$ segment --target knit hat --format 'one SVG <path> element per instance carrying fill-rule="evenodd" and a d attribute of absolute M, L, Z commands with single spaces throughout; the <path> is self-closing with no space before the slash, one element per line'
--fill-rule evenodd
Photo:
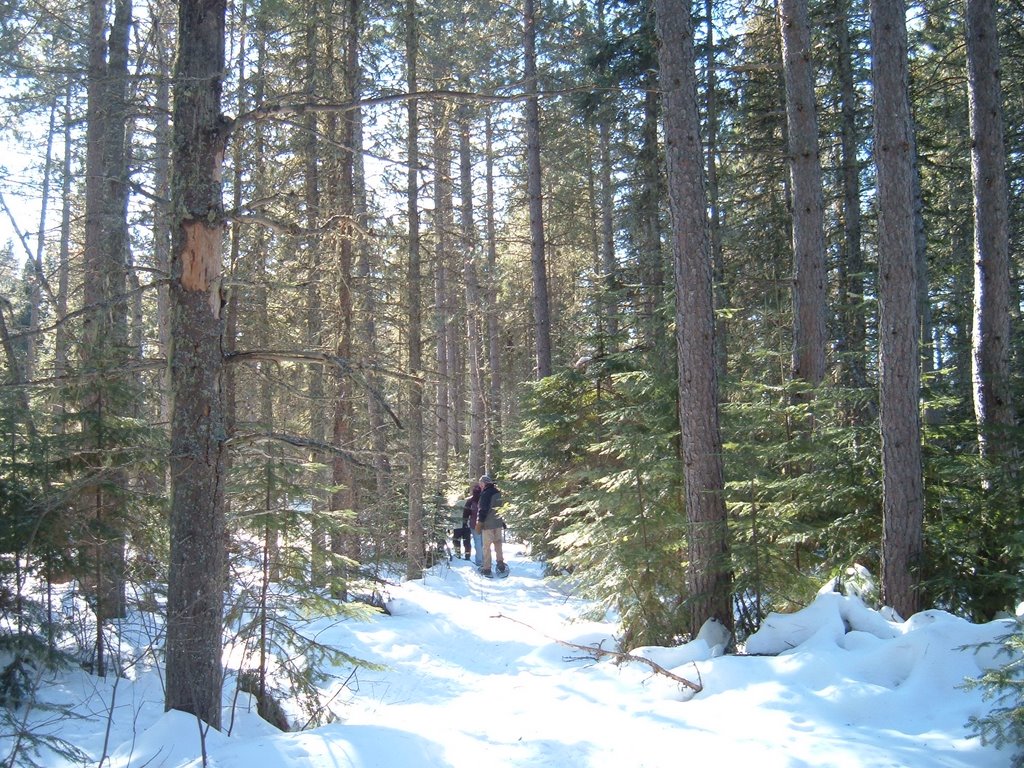
<path fill-rule="evenodd" d="M 480 477 L 479 482 L 484 485 L 493 483 L 492 479 L 489 475 L 485 474 Z"/>

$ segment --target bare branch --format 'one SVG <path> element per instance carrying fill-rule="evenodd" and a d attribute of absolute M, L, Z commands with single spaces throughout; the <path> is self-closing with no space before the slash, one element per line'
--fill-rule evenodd
<path fill-rule="evenodd" d="M 352 376 L 385 410 L 396 426 L 401 429 L 401 421 L 389 406 L 383 396 L 360 373 L 365 371 L 422 384 L 422 378 L 376 366 L 368 366 L 358 363 L 354 365 L 348 360 L 340 356 L 319 351 L 251 350 L 231 353 L 225 357 L 227 363 L 250 361 L 321 363 L 331 366 L 343 373 Z"/>
<path fill-rule="evenodd" d="M 646 665 L 658 674 L 665 676 L 697 693 L 703 690 L 702 681 L 695 683 L 668 670 L 649 659 L 631 654 L 622 652 L 608 650 L 595 646 L 582 645 L 561 640 L 550 636 L 519 620 L 503 614 L 498 614 L 492 618 L 502 618 L 519 624 L 535 631 L 547 638 L 563 646 L 584 652 L 596 657 L 609 656 L 619 661 L 637 662 Z M 701 680 L 698 669 L 698 680 Z"/>
<path fill-rule="evenodd" d="M 523 94 L 500 95 L 441 89 L 402 93 L 396 93 L 337 103 L 322 103 L 312 102 L 265 104 L 240 115 L 233 121 L 232 128 L 236 128 L 248 123 L 268 118 L 286 118 L 312 113 L 333 113 L 346 112 L 366 107 L 388 105 L 415 99 L 445 99 L 483 103 L 510 103 L 523 100 L 527 97 Z"/>
<path fill-rule="evenodd" d="M 32 267 L 32 273 L 36 280 L 51 302 L 56 303 L 56 299 L 51 286 L 42 271 L 34 253 L 32 251 L 27 242 L 25 234 L 18 225 L 13 213 L 3 196 L 2 192 L 0 192 L 0 205 L 6 213 L 13 229 L 17 235 L 20 242 L 27 255 L 27 260 Z"/>
<path fill-rule="evenodd" d="M 331 444 L 297 435 L 282 433 L 245 433 L 236 435 L 225 441 L 226 445 L 231 446 L 264 442 L 282 442 L 295 447 L 311 449 L 340 456 L 362 468 L 371 468 L 368 464 L 359 461 L 352 452 Z"/>
<path fill-rule="evenodd" d="M 228 363 L 254 361 L 289 362 L 317 362 L 327 364 L 345 372 L 356 371 L 369 371 L 390 377 L 415 383 L 423 383 L 422 378 L 414 375 L 378 366 L 352 362 L 340 356 L 320 351 L 296 350 L 249 350 L 229 353 L 226 357 Z"/>
<path fill-rule="evenodd" d="M 273 218 L 261 213 L 228 211 L 225 215 L 226 219 L 233 222 L 254 224 L 263 226 L 279 234 L 300 237 L 314 236 L 329 232 L 339 225 L 349 231 L 364 236 L 369 236 L 369 232 L 358 227 L 357 223 L 350 217 L 341 215 L 331 216 L 318 226 L 314 228 L 301 226 L 295 223 Z"/>

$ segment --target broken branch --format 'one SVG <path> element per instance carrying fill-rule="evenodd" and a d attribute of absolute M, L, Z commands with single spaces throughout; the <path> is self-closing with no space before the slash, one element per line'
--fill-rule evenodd
<path fill-rule="evenodd" d="M 621 662 L 625 661 L 642 663 L 646 665 L 656 673 L 665 676 L 697 693 L 701 692 L 703 688 L 702 681 L 694 682 L 675 674 L 649 659 L 631 654 L 622 652 L 608 650 L 595 646 L 589 646 L 568 642 L 552 637 L 517 619 L 499 613 L 493 618 L 500 618 L 515 622 L 532 630 L 554 642 L 566 647 L 585 652 L 595 657 L 609 656 Z M 698 669 L 698 680 L 701 680 Z"/>

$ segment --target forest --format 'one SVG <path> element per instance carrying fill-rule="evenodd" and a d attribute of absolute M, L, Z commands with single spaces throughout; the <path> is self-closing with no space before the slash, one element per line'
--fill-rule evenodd
<path fill-rule="evenodd" d="M 1017 1 L 783 0 L 522 0 L 517 4 L 428 0 L 5 0 L 0 15 L 0 206 L 11 236 L 0 247 L 0 604 L 4 702 L 30 655 L 60 653 L 106 675 L 120 617 L 144 604 L 165 614 L 166 708 L 188 711 L 219 728 L 224 631 L 246 615 L 256 686 L 265 688 L 268 658 L 288 652 L 273 596 L 282 586 L 313 611 L 366 610 L 396 567 L 412 580 L 440 556 L 472 481 L 487 471 L 503 491 L 508 535 L 620 617 L 623 647 L 684 641 L 716 619 L 742 643 L 770 613 L 804 607 L 824 581 L 857 567 L 878 576 L 877 601 L 904 617 L 933 606 L 978 622 L 1012 611 L 1024 596 L 1020 423 L 1024 170 L 1024 5 Z M 86 639 L 54 599 L 55 586 L 73 584 L 95 618 L 95 636 Z"/>

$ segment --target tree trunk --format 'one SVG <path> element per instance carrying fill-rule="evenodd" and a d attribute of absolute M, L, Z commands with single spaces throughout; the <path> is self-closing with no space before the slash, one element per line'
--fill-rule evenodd
<path fill-rule="evenodd" d="M 47 216 L 53 163 L 53 149 L 58 103 L 58 99 L 55 95 L 50 107 L 40 206 L 40 212 L 36 246 L 33 262 L 33 278 L 31 284 L 29 304 L 30 315 L 25 360 L 25 381 L 34 380 L 38 354 L 38 343 L 44 274 L 44 253 Z"/>
<path fill-rule="evenodd" d="M 459 122 L 459 135 L 461 222 L 463 261 L 463 273 L 466 301 L 467 363 L 470 392 L 470 438 L 468 466 L 470 480 L 479 477 L 486 469 L 484 450 L 485 424 L 485 403 L 483 389 L 483 368 L 481 364 L 481 341 L 482 337 L 481 314 L 482 309 L 476 264 L 477 239 L 474 220 L 473 194 L 472 183 L 471 124 L 467 111 L 463 109 Z"/>
<path fill-rule="evenodd" d="M 328 580 L 327 557 L 327 526 L 324 513 L 329 506 L 326 489 L 331 484 L 322 465 L 326 457 L 320 451 L 312 450 L 308 456 L 313 467 L 310 473 L 312 526 L 310 546 L 311 585 L 318 588 L 325 586 Z M 321 287 L 324 276 L 321 259 L 322 238 L 311 233 L 304 243 L 307 274 L 305 297 L 305 339 L 308 350 L 319 350 L 323 348 L 323 326 L 325 322 Z M 319 164 L 320 134 L 316 112 L 305 116 L 305 143 L 303 147 L 304 195 L 306 210 L 306 226 L 310 233 L 317 232 L 321 217 L 321 201 Z M 325 390 L 323 365 L 314 364 L 309 367 L 307 389 L 310 404 L 309 415 L 309 435 L 315 443 L 324 443 L 327 431 L 327 419 L 323 407 Z M 306 31 L 306 97 L 312 101 L 317 90 L 318 61 L 317 52 L 317 32 L 323 21 L 315 0 L 311 4 Z"/>
<path fill-rule="evenodd" d="M 1020 550 L 1005 546 L 1004 533 L 1020 524 L 1020 495 L 1014 490 L 1019 469 L 1013 434 L 1016 421 L 1010 364 L 1012 335 L 1010 308 L 1013 301 L 1009 253 L 1008 198 L 1000 80 L 1000 60 L 995 1 L 991 0 L 967 0 L 967 55 L 974 204 L 974 295 L 972 341 L 972 376 L 974 408 L 981 456 L 992 463 L 984 485 L 995 503 L 995 526 L 980 526 L 994 533 L 980 533 L 978 573 L 1019 574 L 1020 558 L 1012 554 Z M 980 619 L 991 619 L 1000 611 L 1014 608 L 1015 596 L 1012 583 L 1000 579 L 975 591 L 974 614 Z"/>
<path fill-rule="evenodd" d="M 154 33 L 156 41 L 156 82 L 153 137 L 154 147 L 154 201 L 152 206 L 153 226 L 153 257 L 156 268 L 161 275 L 169 275 L 171 244 L 171 214 L 167 202 L 170 196 L 170 167 L 169 160 L 171 149 L 170 99 L 171 59 L 165 44 L 165 36 L 158 17 L 153 23 L 158 26 Z M 168 287 L 165 281 L 161 281 L 156 290 L 157 308 L 157 334 L 159 355 L 167 360 L 169 347 L 169 326 Z M 159 406 L 159 422 L 166 425 L 170 419 L 170 387 L 167 379 L 169 371 L 165 366 Z"/>
<path fill-rule="evenodd" d="M 806 0 L 779 0 L 778 11 L 785 87 L 789 162 L 792 197 L 792 238 L 794 265 L 792 377 L 814 387 L 824 380 L 826 369 L 826 280 L 822 175 L 819 149 L 809 22 Z"/>
<path fill-rule="evenodd" d="M 918 308 L 919 328 L 918 332 L 921 369 L 919 380 L 923 381 L 935 375 L 934 355 L 935 349 L 932 339 L 934 324 L 929 286 L 930 278 L 925 217 L 925 207 L 921 179 L 920 165 L 916 140 L 916 130 L 912 123 L 912 129 L 914 142 L 912 146 L 912 186 L 915 258 L 917 265 Z M 925 423 L 936 423 L 939 417 L 930 403 L 925 402 L 922 409 L 922 417 Z"/>
<path fill-rule="evenodd" d="M 484 297 L 486 304 L 486 326 L 489 381 L 485 459 L 485 466 L 492 469 L 497 467 L 497 458 L 500 441 L 503 409 L 502 402 L 502 375 L 499 322 L 497 304 L 497 237 L 495 209 L 493 127 L 491 112 L 487 111 L 485 119 L 486 231 L 487 246 Z"/>
<path fill-rule="evenodd" d="M 614 190 L 612 182 L 611 135 L 611 118 L 602 115 L 599 124 L 600 200 L 600 265 L 605 295 L 602 308 L 601 328 L 604 347 L 604 351 L 611 352 L 617 348 L 618 324 L 617 267 L 614 240 Z"/>
<path fill-rule="evenodd" d="M 707 167 L 710 243 L 714 273 L 715 303 L 719 309 L 729 307 L 729 297 L 724 274 L 725 268 L 721 229 L 721 213 L 719 199 L 718 165 L 719 143 L 719 120 L 716 54 L 714 30 L 714 0 L 705 0 L 705 12 L 707 56 L 707 103 L 706 107 L 707 141 Z M 716 360 L 720 380 L 727 372 L 727 325 L 724 316 L 716 320 Z"/>
<path fill-rule="evenodd" d="M 339 193 L 339 211 L 344 221 L 337 250 L 338 258 L 335 282 L 337 286 L 337 314 L 338 320 L 336 353 L 341 360 L 353 359 L 354 325 L 352 283 L 354 273 L 355 207 L 355 162 L 352 150 L 356 128 L 354 113 L 350 110 L 342 114 L 341 150 L 337 155 L 341 174 L 333 186 Z M 332 458 L 332 508 L 350 517 L 349 524 L 341 531 L 334 532 L 331 538 L 332 552 L 350 561 L 359 561 L 360 549 L 356 523 L 356 474 L 354 465 L 346 456 L 338 454 Z M 332 443 L 335 447 L 348 450 L 354 445 L 354 409 L 351 377 L 339 370 L 335 377 L 335 404 Z M 354 40 L 349 35 L 344 42 L 344 91 L 347 99 L 353 99 L 358 88 L 355 78 L 359 75 L 353 61 L 358 62 L 358 39 Z M 349 15 L 358 12 L 357 4 L 345 3 L 345 30 L 357 31 L 355 19 Z M 347 591 L 350 574 L 344 568 L 342 589 Z M 335 594 L 342 598 L 344 591 Z"/>
<path fill-rule="evenodd" d="M 448 262 L 449 258 L 452 203 L 450 126 L 448 105 L 440 100 L 434 103 L 434 177 L 433 188 L 434 198 L 435 270 L 434 274 L 435 302 L 434 330 L 437 379 L 435 405 L 435 439 L 437 470 L 434 486 L 441 488 L 447 478 L 449 455 L 451 449 L 452 397 L 453 380 L 450 374 L 450 364 L 454 351 L 450 346 L 449 326 L 454 318 L 449 293 Z"/>
<path fill-rule="evenodd" d="M 874 0 L 870 4 L 872 39 L 872 74 L 874 89 L 874 120 L 878 197 L 878 217 L 880 389 L 883 489 L 883 538 L 882 547 L 883 599 L 905 618 L 919 609 L 919 571 L 923 542 L 923 502 L 921 445 L 920 441 L 917 268 L 914 245 L 912 182 L 912 136 L 908 96 L 907 36 L 904 1 Z"/>
<path fill-rule="evenodd" d="M 244 114 L 250 103 L 261 103 L 265 93 L 266 56 L 267 52 L 266 39 L 257 15 L 252 36 L 255 40 L 255 55 L 249 48 L 250 30 L 249 1 L 243 0 L 238 6 L 237 41 L 232 39 L 230 47 L 242 52 L 237 59 L 236 113 Z M 242 220 L 234 217 L 229 228 L 229 251 L 227 260 L 228 284 L 239 286 L 224 291 L 223 313 L 224 321 L 224 351 L 230 355 L 238 350 L 239 327 L 240 284 L 242 279 L 255 283 L 243 264 L 242 244 L 243 240 Z M 240 135 L 232 146 L 232 210 L 241 211 L 246 177 L 246 161 L 250 153 L 254 154 L 254 182 L 262 172 L 260 161 L 264 154 L 265 139 L 263 126 L 255 125 L 249 143 Z M 232 364 L 224 368 L 221 385 L 224 420 L 224 433 L 229 436 L 236 433 L 239 412 L 238 403 L 238 368 Z M 228 448 L 224 453 L 221 469 L 223 477 L 230 478 L 234 465 L 234 452 Z M 232 520 L 232 495 L 226 493 L 222 510 L 226 522 Z M 255 56 L 255 77 L 250 79 L 248 65 Z M 226 547 L 223 555 L 226 574 L 229 567 L 229 554 Z M 231 531 L 225 530 L 225 543 L 231 539 Z"/>
<path fill-rule="evenodd" d="M 360 294 L 362 321 L 362 338 L 365 354 L 371 365 L 379 363 L 380 345 L 376 322 L 379 307 L 374 282 L 374 267 L 370 245 L 365 235 L 368 225 L 367 193 L 364 160 L 362 111 L 354 108 L 352 115 L 354 132 L 352 148 L 355 160 L 354 176 L 357 271 L 362 290 Z M 388 496 L 390 468 L 384 407 L 377 397 L 372 395 L 366 399 L 375 474 L 375 498 L 379 500 Z M 349 31 L 350 66 L 353 73 L 350 86 L 353 90 L 353 100 L 358 101 L 361 96 L 362 67 L 359 58 L 359 38 L 362 21 L 362 14 L 359 0 L 350 0 L 351 5 L 349 16 L 353 23 Z M 382 378 L 371 371 L 368 376 L 368 382 L 374 393 L 383 392 Z"/>
<path fill-rule="evenodd" d="M 687 596 L 690 607 L 689 634 L 694 637 L 706 620 L 715 619 L 732 629 L 731 585 L 727 523 L 723 492 L 722 446 L 719 426 L 717 369 L 715 359 L 712 271 L 699 116 L 697 106 L 693 29 L 689 4 L 679 0 L 656 0 L 656 16 L 659 45 L 660 80 L 665 99 L 664 124 L 676 291 L 676 339 L 679 380 L 678 387 L 686 510 L 688 518 L 689 552 Z"/>
<path fill-rule="evenodd" d="M 613 170 L 611 147 L 611 137 L 615 111 L 607 104 L 601 104 L 597 117 L 598 129 L 598 143 L 599 229 L 596 222 L 593 230 L 600 232 L 598 251 L 598 270 L 601 276 L 603 297 L 600 303 L 601 313 L 599 324 L 602 352 L 613 352 L 617 347 L 619 305 L 618 300 L 618 272 L 615 253 L 614 230 L 614 187 L 612 182 Z M 598 0 L 596 7 L 598 40 L 606 44 L 606 0 Z M 607 65 L 602 63 L 598 75 L 603 79 L 608 78 Z"/>
<path fill-rule="evenodd" d="M 1009 258 L 1008 199 L 1000 81 L 1000 61 L 995 2 L 991 0 L 967 0 L 967 55 L 974 200 L 974 304 L 972 338 L 973 397 L 980 449 L 983 456 L 1009 458 L 1012 454 L 1012 439 L 1009 432 L 1017 420 L 1012 399 L 1010 364 L 1011 326 L 1010 320 L 1011 288 Z"/>
<path fill-rule="evenodd" d="M 409 448 L 407 546 L 407 579 L 419 579 L 422 575 L 425 562 L 425 546 L 423 500 L 425 462 L 423 417 L 422 307 L 419 205 L 418 201 L 419 159 L 418 136 L 418 101 L 411 98 L 407 104 L 408 127 L 407 146 L 407 208 L 409 239 L 408 248 L 408 298 L 407 302 L 409 371 L 411 377 L 408 387 L 409 411 L 407 420 Z M 417 64 L 419 43 L 416 0 L 405 0 L 407 86 L 410 93 L 416 92 L 418 83 Z"/>
<path fill-rule="evenodd" d="M 552 373 L 552 357 L 550 331 L 551 324 L 548 293 L 543 216 L 543 205 L 538 92 L 538 81 L 536 63 L 536 13 L 534 0 L 524 0 L 523 44 L 524 48 L 524 87 L 527 95 L 526 104 L 527 184 L 531 240 L 531 257 L 537 376 L 538 380 L 548 376 Z"/>
<path fill-rule="evenodd" d="M 172 211 L 174 218 L 170 283 L 172 394 L 170 558 L 167 613 L 165 708 L 187 711 L 217 729 L 221 721 L 224 518 L 224 415 L 221 386 L 224 363 L 221 351 L 224 330 L 221 309 L 220 262 L 224 223 L 221 176 L 229 125 L 220 113 L 225 41 L 225 0 L 181 0 L 179 7 L 179 42 L 174 84 Z"/>
<path fill-rule="evenodd" d="M 126 411 L 125 394 L 117 391 L 128 383 L 113 373 L 123 368 L 128 358 L 128 324 L 126 296 L 128 236 L 127 217 L 128 192 L 126 147 L 128 40 L 131 16 L 131 4 L 125 0 L 116 3 L 109 41 L 104 38 L 108 11 L 104 0 L 94 0 L 90 5 L 91 44 L 89 57 L 86 198 L 86 225 L 83 333 L 83 363 L 86 369 L 109 374 L 90 377 L 83 406 L 87 421 L 84 431 L 94 462 L 91 468 L 94 483 L 84 492 L 89 516 L 94 520 L 96 612 L 100 621 L 125 615 L 125 520 L 123 502 L 128 486 L 127 473 L 117 460 L 106 462 L 103 455 L 118 448 L 110 442 L 106 425 L 113 416 Z M 101 626 L 98 631 L 96 668 L 99 675 L 106 673 Z"/>
<path fill-rule="evenodd" d="M 68 310 L 68 297 L 69 291 L 72 193 L 72 158 L 73 154 L 72 131 L 73 118 L 72 109 L 73 86 L 70 78 L 65 86 L 62 180 L 61 194 L 62 204 L 59 251 L 58 256 L 58 283 L 55 312 L 56 316 L 54 374 L 59 379 L 66 374 L 69 343 L 69 337 L 66 321 Z M 62 413 L 65 409 L 64 398 L 59 398 L 58 408 Z M 58 419 L 58 423 L 63 432 L 63 419 Z"/>
<path fill-rule="evenodd" d="M 864 264 L 861 237 L 861 193 L 856 89 L 849 31 L 849 0 L 838 0 L 839 10 L 835 24 L 840 85 L 841 115 L 840 131 L 842 175 L 842 212 L 843 234 L 839 266 L 839 306 L 841 333 L 837 346 L 842 382 L 848 387 L 861 388 L 867 387 L 866 358 L 866 314 L 864 310 Z"/>
<path fill-rule="evenodd" d="M 657 73 L 652 70 L 644 72 L 644 102 L 641 141 L 637 161 L 641 187 L 638 208 L 640 232 L 639 281 L 641 294 L 637 297 L 642 318 L 642 332 L 655 360 L 671 366 L 671 357 L 667 348 L 669 340 L 659 312 L 665 301 L 665 268 L 662 250 L 662 224 L 661 219 L 662 197 L 662 171 L 660 157 L 658 125 L 662 109 Z"/>

